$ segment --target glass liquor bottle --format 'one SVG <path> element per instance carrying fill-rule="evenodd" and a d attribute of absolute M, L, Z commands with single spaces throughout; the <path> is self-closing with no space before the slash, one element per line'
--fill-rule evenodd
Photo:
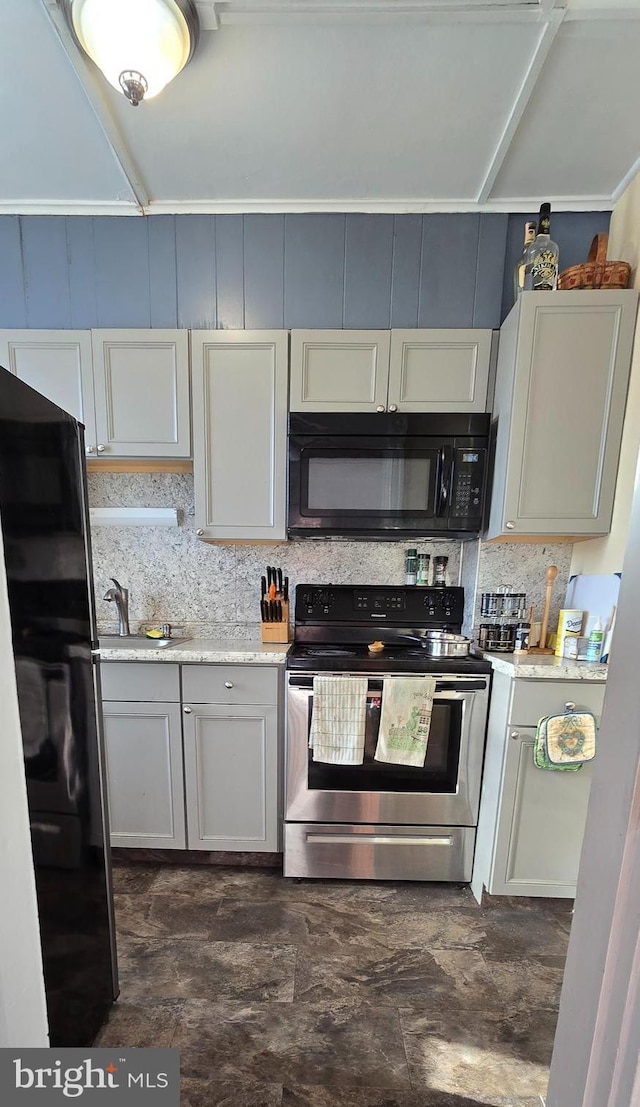
<path fill-rule="evenodd" d="M 550 291 L 556 290 L 557 286 L 559 255 L 559 249 L 556 243 L 551 240 L 550 233 L 550 203 L 543 203 L 540 208 L 537 234 L 534 240 L 527 249 L 525 264 L 525 290 Z"/>
<path fill-rule="evenodd" d="M 536 225 L 535 221 L 529 221 L 525 223 L 524 245 L 522 253 L 515 266 L 514 273 L 514 302 L 518 300 L 518 295 L 525 289 L 525 272 L 527 253 L 529 245 L 533 242 L 536 236 Z"/>

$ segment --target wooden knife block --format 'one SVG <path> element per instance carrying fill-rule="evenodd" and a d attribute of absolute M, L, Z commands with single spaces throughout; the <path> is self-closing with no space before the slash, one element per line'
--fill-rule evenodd
<path fill-rule="evenodd" d="M 283 618 L 281 622 L 262 622 L 261 626 L 263 643 L 288 643 L 290 639 L 289 636 L 289 601 L 281 600 Z"/>

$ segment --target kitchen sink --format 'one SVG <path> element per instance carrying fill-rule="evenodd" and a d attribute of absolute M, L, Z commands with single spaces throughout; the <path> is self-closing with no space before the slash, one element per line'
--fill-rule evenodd
<path fill-rule="evenodd" d="M 172 646 L 182 644 L 191 640 L 189 637 L 179 637 L 151 639 L 143 635 L 130 635 L 126 636 L 112 635 L 104 635 L 99 637 L 99 646 L 107 648 L 125 648 L 147 649 L 151 650 L 168 648 Z"/>

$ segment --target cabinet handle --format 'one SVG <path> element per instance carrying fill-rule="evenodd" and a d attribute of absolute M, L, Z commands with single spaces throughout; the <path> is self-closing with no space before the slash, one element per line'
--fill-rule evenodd
<path fill-rule="evenodd" d="M 192 713 L 192 708 L 188 706 L 184 706 L 183 709 L 184 713 L 188 714 Z"/>
<path fill-rule="evenodd" d="M 200 528 L 199 527 L 196 531 L 197 536 L 203 536 L 204 534 L 204 529 Z"/>
<path fill-rule="evenodd" d="M 380 404 L 381 405 L 377 405 L 376 410 L 378 412 L 384 412 L 385 410 L 385 406 Z"/>
<path fill-rule="evenodd" d="M 515 529 L 515 523 L 512 521 L 507 521 L 505 524 L 506 529 L 511 530 Z"/>
<path fill-rule="evenodd" d="M 100 453 L 104 453 L 106 449 L 105 445 L 103 444 L 98 444 L 97 448 L 97 452 Z"/>
<path fill-rule="evenodd" d="M 224 684 L 225 688 L 230 689 L 234 687 L 233 682 L 229 681 L 225 681 Z"/>
<path fill-rule="evenodd" d="M 91 455 L 95 453 L 95 446 L 91 445 L 86 445 L 85 450 L 86 455 Z"/>
<path fill-rule="evenodd" d="M 388 410 L 390 412 L 396 412 L 397 410 L 397 405 L 393 404 L 390 404 Z"/>
<path fill-rule="evenodd" d="M 570 712 L 575 712 L 576 708 L 576 703 L 572 701 L 569 701 L 565 703 L 565 711 Z"/>
<path fill-rule="evenodd" d="M 512 731 L 510 735 L 511 739 L 516 740 L 520 739 L 520 733 L 516 731 Z"/>

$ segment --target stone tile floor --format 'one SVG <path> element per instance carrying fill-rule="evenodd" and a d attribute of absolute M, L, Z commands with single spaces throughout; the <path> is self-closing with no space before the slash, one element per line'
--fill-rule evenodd
<path fill-rule="evenodd" d="M 182 1107 L 538 1107 L 545 1092 L 571 917 L 570 901 L 496 898 L 480 909 L 466 886 L 284 880 L 276 870 L 119 865 L 114 868 L 121 996 L 96 1044 L 107 1046 L 173 1046 L 181 1049 Z"/>

